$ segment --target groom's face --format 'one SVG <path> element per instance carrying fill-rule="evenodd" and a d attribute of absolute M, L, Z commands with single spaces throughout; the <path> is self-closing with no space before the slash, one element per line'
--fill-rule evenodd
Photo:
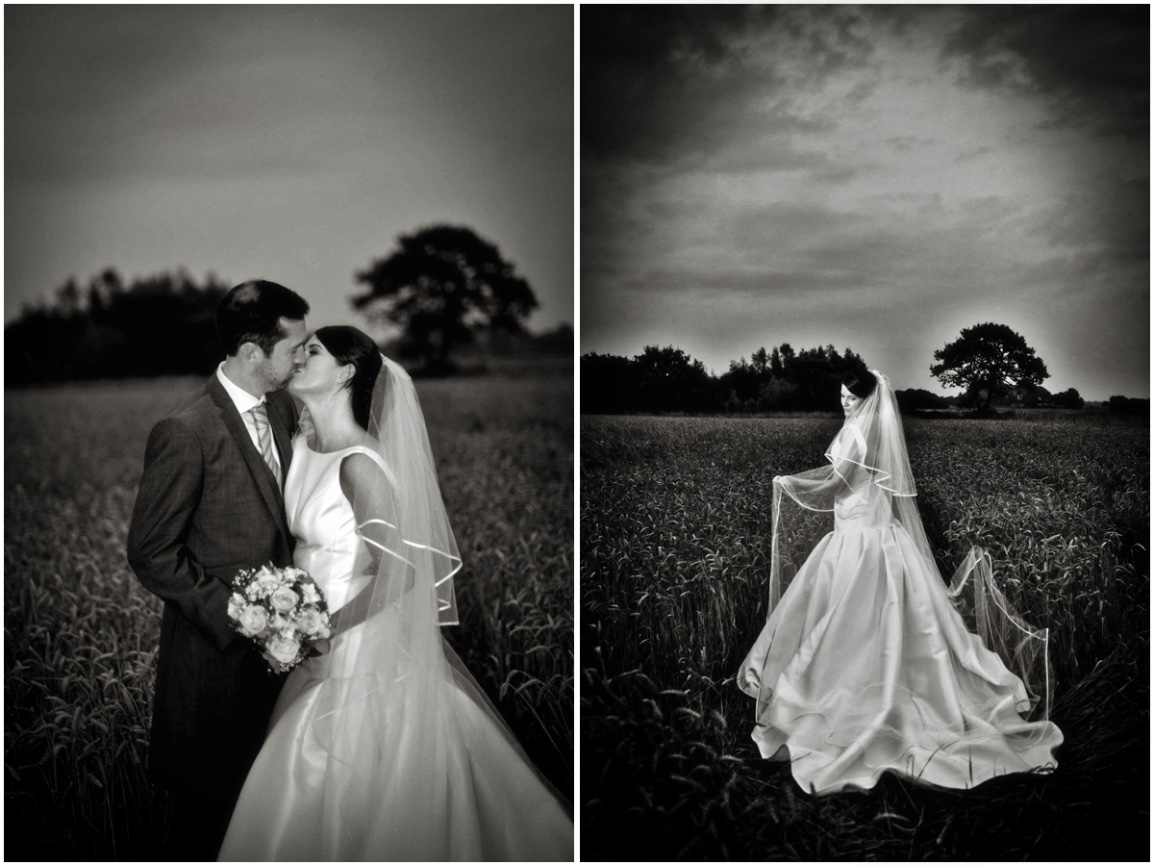
<path fill-rule="evenodd" d="M 271 353 L 262 359 L 260 367 L 261 376 L 266 387 L 266 392 L 281 390 L 286 386 L 296 369 L 304 361 L 304 347 L 309 335 L 304 320 L 281 318 L 280 324 L 284 337 L 274 345 Z"/>

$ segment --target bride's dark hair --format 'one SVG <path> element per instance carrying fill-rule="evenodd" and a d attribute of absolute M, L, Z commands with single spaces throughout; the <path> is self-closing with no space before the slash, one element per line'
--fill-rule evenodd
<path fill-rule="evenodd" d="M 877 384 L 876 377 L 867 370 L 845 372 L 842 377 L 841 382 L 853 395 L 864 399 L 872 393 Z"/>
<path fill-rule="evenodd" d="M 349 391 L 354 420 L 367 431 L 374 385 L 383 364 L 379 348 L 369 336 L 358 329 L 350 326 L 328 326 L 317 329 L 314 335 L 335 359 L 339 365 L 353 364 L 355 372 L 345 386 Z"/>

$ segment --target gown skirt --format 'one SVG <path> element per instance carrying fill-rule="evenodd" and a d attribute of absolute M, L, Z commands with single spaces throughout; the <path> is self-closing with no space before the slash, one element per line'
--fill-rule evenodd
<path fill-rule="evenodd" d="M 444 663 L 345 677 L 369 635 L 407 627 L 395 609 L 336 633 L 327 653 L 306 659 L 291 671 L 274 709 L 267 738 L 245 782 L 220 853 L 221 860 L 274 861 L 335 861 L 494 860 L 573 861 L 573 824 L 563 800 L 541 776 L 440 634 L 433 636 L 444 651 Z M 354 516 L 338 482 L 341 458 L 358 447 L 332 453 L 313 452 L 299 436 L 285 484 L 286 513 L 296 541 L 294 564 L 312 574 L 334 612 L 364 589 L 370 578 L 356 575 L 358 544 Z"/>
<path fill-rule="evenodd" d="M 1050 771 L 1057 766 L 1051 751 L 1062 742 L 1062 733 L 1052 722 L 1023 720 L 1028 704 L 1024 683 L 965 626 L 933 564 L 925 562 L 911 536 L 899 522 L 868 514 L 849 519 L 835 518 L 835 530 L 822 539 L 795 575 L 744 661 L 738 675 L 739 688 L 757 699 L 754 739 L 763 758 L 790 760 L 793 777 L 806 790 L 816 794 L 873 787 L 888 770 L 929 786 L 968 788 L 1008 772 Z"/>
<path fill-rule="evenodd" d="M 435 717 L 407 717 L 403 696 L 385 697 L 368 710 L 380 722 L 381 742 L 346 765 L 331 756 L 313 734 L 322 708 L 325 656 L 307 660 L 289 676 L 265 744 L 247 779 L 221 854 L 222 860 L 275 861 L 547 861 L 572 860 L 572 822 L 520 750 L 464 690 L 450 684 L 445 714 Z M 436 762 L 426 763 L 429 747 L 412 742 L 417 737 L 436 741 Z"/>

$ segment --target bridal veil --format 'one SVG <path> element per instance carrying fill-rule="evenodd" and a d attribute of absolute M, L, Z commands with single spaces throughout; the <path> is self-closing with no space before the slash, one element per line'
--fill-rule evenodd
<path fill-rule="evenodd" d="M 352 506 L 362 542 L 353 574 L 364 574 L 366 587 L 335 616 L 336 631 L 345 633 L 345 651 L 334 652 L 328 677 L 321 683 L 312 733 L 330 765 L 321 803 L 325 853 L 336 859 L 387 858 L 391 860 L 489 858 L 497 850 L 503 858 L 554 859 L 560 838 L 539 839 L 519 827 L 534 816 L 534 807 L 552 809 L 537 822 L 542 832 L 563 815 L 564 801 L 532 765 L 500 715 L 444 640 L 439 628 L 458 622 L 454 583 L 462 562 L 443 502 L 424 421 L 413 383 L 402 367 L 386 357 L 376 381 L 364 447 L 377 456 L 375 483 L 357 484 Z"/>

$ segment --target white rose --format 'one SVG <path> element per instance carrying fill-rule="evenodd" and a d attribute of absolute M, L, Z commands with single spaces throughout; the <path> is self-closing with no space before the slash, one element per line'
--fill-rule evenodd
<path fill-rule="evenodd" d="M 266 652 L 282 664 L 288 665 L 295 661 L 301 648 L 300 643 L 297 639 L 280 635 L 275 635 L 268 642 L 266 646 Z"/>
<path fill-rule="evenodd" d="M 277 611 L 284 612 L 290 611 L 296 607 L 299 601 L 299 596 L 291 589 L 282 586 L 274 590 L 271 596 L 271 601 L 272 605 Z"/>
<path fill-rule="evenodd" d="M 276 576 L 270 573 L 264 573 L 259 575 L 255 583 L 260 597 L 267 597 L 275 591 L 279 586 L 279 582 Z"/>
<path fill-rule="evenodd" d="M 234 620 L 238 620 L 242 611 L 246 604 L 246 600 L 245 596 L 235 591 L 231 596 L 229 600 L 227 613 L 230 618 Z"/>
<path fill-rule="evenodd" d="M 303 633 L 309 636 L 313 636 L 328 637 L 328 627 L 323 616 L 315 609 L 307 608 L 300 613 L 298 619 L 298 623 L 300 628 Z"/>
<path fill-rule="evenodd" d="M 249 637 L 256 637 L 264 631 L 268 624 L 268 615 L 264 608 L 256 605 L 248 605 L 241 609 L 239 621 L 241 633 Z"/>

